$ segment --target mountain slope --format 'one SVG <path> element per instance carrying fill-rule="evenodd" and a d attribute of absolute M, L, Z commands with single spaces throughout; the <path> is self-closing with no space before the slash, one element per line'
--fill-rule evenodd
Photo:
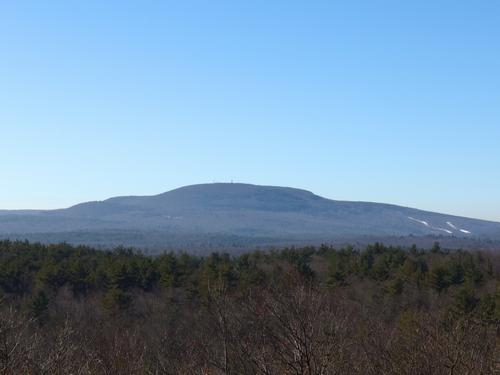
<path fill-rule="evenodd" d="M 92 244 L 110 245 L 105 233 L 113 233 L 113 244 L 120 243 L 127 245 L 148 246 L 148 232 L 156 238 L 155 243 L 161 246 L 162 240 L 178 236 L 187 244 L 191 238 L 222 236 L 233 238 L 246 238 L 249 243 L 258 238 L 270 240 L 333 240 L 337 238 L 354 238 L 362 236 L 415 236 L 438 235 L 462 238 L 500 239 L 500 223 L 441 214 L 381 203 L 337 201 L 326 199 L 304 190 L 281 187 L 260 186 L 244 184 L 203 184 L 188 186 L 153 196 L 114 197 L 104 201 L 83 203 L 66 209 L 45 211 L 0 211 L 0 236 L 19 237 L 29 234 L 50 235 L 53 240 L 61 239 L 71 242 L 79 242 L 78 238 L 100 238 Z M 137 242 L 128 239 L 132 233 L 144 239 Z"/>

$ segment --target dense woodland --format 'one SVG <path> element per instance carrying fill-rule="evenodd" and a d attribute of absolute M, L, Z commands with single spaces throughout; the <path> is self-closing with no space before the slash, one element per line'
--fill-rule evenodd
<path fill-rule="evenodd" d="M 37 243 L 0 241 L 0 367 L 3 374 L 305 374 L 500 374 L 500 253 L 442 250 L 438 244 L 426 251 L 413 247 L 406 249 L 375 244 L 362 249 L 322 247 L 291 248 L 267 252 L 257 251 L 236 256 L 220 253 L 202 257 L 181 253 L 167 253 L 153 257 L 128 249 L 104 251 L 64 244 L 44 245 Z"/>

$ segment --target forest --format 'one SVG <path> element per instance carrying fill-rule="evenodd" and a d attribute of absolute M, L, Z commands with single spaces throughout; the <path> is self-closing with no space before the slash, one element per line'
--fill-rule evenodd
<path fill-rule="evenodd" d="M 0 369 L 3 374 L 305 374 L 500 374 L 500 253 L 443 249 L 438 242 L 428 251 L 414 246 L 403 248 L 375 243 L 362 248 L 321 246 L 250 252 L 236 255 L 215 252 L 206 256 L 170 252 L 152 256 L 125 247 L 107 251 L 62 243 L 52 245 L 6 240 L 0 242 Z"/>

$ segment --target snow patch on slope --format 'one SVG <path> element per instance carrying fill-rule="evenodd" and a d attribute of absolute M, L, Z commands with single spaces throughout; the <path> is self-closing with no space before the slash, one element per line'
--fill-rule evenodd
<path fill-rule="evenodd" d="M 458 229 L 455 225 L 448 221 L 449 222 L 446 222 L 447 225 L 453 229 L 458 230 Z"/>
<path fill-rule="evenodd" d="M 424 220 L 420 220 L 412 217 L 408 217 L 409 219 L 422 224 L 429 228 L 429 229 L 434 230 L 441 231 L 446 233 L 450 235 L 454 234 L 453 233 L 452 231 L 447 229 L 436 227 L 434 227 Z M 446 223 L 451 227 L 455 227 L 449 222 Z"/>
<path fill-rule="evenodd" d="M 420 223 L 428 227 L 430 227 L 429 223 L 425 221 L 413 218 L 414 217 L 408 217 L 409 219 Z"/>
<path fill-rule="evenodd" d="M 463 229 L 461 229 L 455 226 L 455 225 L 448 221 L 449 222 L 446 222 L 447 225 L 455 230 L 459 231 L 466 234 L 471 234 L 471 232 L 467 230 Z"/>
<path fill-rule="evenodd" d="M 436 229 L 442 231 L 443 231 L 449 234 L 453 234 L 453 232 L 447 229 L 441 228 L 434 228 L 432 229 Z"/>

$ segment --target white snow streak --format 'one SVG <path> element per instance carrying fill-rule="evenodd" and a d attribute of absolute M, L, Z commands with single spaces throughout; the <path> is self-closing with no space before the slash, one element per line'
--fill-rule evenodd
<path fill-rule="evenodd" d="M 412 220 L 420 223 L 424 225 L 429 227 L 430 225 L 429 226 L 428 222 L 422 220 L 416 219 L 412 217 L 407 217 Z"/>
<path fill-rule="evenodd" d="M 444 232 L 451 235 L 454 233 L 452 231 L 447 229 L 436 227 L 431 226 L 427 221 L 416 219 L 412 217 L 407 217 L 411 220 L 415 221 L 424 225 L 430 229 Z M 454 225 L 449 222 L 447 222 L 448 225 L 453 228 L 457 228 Z"/>
<path fill-rule="evenodd" d="M 441 231 L 443 231 L 449 234 L 453 234 L 453 232 L 447 229 L 439 228 L 433 228 Z"/>
<path fill-rule="evenodd" d="M 450 222 L 447 222 L 445 223 L 453 229 L 458 230 L 458 228 Z"/>

